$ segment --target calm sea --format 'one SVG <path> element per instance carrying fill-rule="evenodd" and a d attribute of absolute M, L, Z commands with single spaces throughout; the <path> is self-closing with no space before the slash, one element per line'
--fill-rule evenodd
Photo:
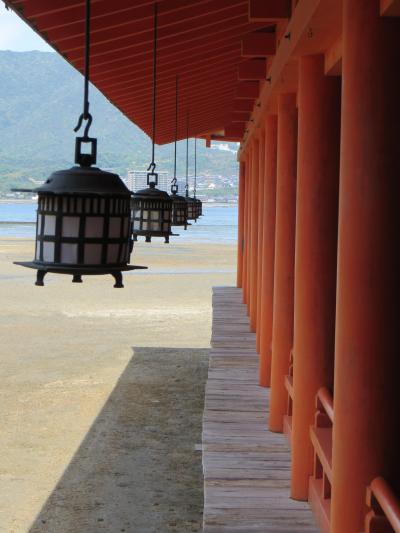
<path fill-rule="evenodd" d="M 180 234 L 179 241 L 189 242 L 218 243 L 234 244 L 237 239 L 237 206 L 205 206 L 203 208 L 204 215 L 197 222 L 192 224 L 186 231 L 180 228 L 174 228 L 174 232 Z M 34 238 L 36 214 L 36 203 L 0 203 L 0 236 Z"/>

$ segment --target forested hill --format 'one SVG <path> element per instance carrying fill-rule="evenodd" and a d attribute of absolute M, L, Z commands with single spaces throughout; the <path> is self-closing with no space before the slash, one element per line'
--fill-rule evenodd
<path fill-rule="evenodd" d="M 71 166 L 73 162 L 74 140 L 75 135 L 73 130 L 82 107 L 82 77 L 63 59 L 54 52 L 22 52 L 0 51 L 0 191 L 6 191 L 12 186 L 29 185 L 28 178 L 43 179 L 53 170 Z M 103 95 L 93 88 L 91 94 L 91 111 L 94 117 L 91 134 L 98 137 L 98 165 L 104 168 L 111 168 L 124 175 L 128 168 L 144 169 L 150 159 L 150 140 L 139 128 L 134 125 L 109 103 Z M 206 149 L 203 141 L 198 143 L 198 167 L 201 174 L 234 175 L 237 171 L 236 155 L 227 150 Z M 172 171 L 173 145 L 157 146 L 158 169 Z M 178 146 L 179 165 L 178 172 L 184 174 L 185 142 Z"/>

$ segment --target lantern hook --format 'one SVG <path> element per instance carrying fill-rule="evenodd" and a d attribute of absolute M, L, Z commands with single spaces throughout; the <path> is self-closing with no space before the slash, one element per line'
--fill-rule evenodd
<path fill-rule="evenodd" d="M 147 170 L 147 184 L 151 187 L 155 187 L 158 183 L 158 174 L 159 173 L 155 172 L 156 166 L 156 164 L 153 160 L 149 165 L 149 166 Z"/>
<path fill-rule="evenodd" d="M 85 115 L 83 112 L 79 117 L 77 125 L 74 129 L 75 132 L 79 131 L 79 130 L 82 126 L 83 121 L 86 119 L 87 123 L 84 130 L 84 138 L 87 139 L 89 138 L 89 131 L 92 124 L 93 119 L 92 115 L 89 112 Z"/>
<path fill-rule="evenodd" d="M 171 181 L 171 191 L 174 195 L 175 194 L 178 192 L 177 178 L 175 176 Z"/>
<path fill-rule="evenodd" d="M 84 138 L 85 140 L 89 138 L 89 130 L 92 124 L 93 118 L 89 111 L 89 90 L 90 70 L 90 66 L 91 22 L 91 0 L 86 0 L 85 5 L 85 41 L 84 64 L 84 84 L 83 107 L 83 112 L 79 117 L 77 125 L 74 129 L 75 133 L 80 129 L 84 120 L 87 121 L 84 132 Z"/>

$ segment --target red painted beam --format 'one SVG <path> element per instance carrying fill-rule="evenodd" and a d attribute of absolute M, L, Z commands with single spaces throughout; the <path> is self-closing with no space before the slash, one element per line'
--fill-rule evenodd
<path fill-rule="evenodd" d="M 236 112 L 234 111 L 232 115 L 232 123 L 246 123 L 249 121 L 250 117 L 250 113 L 248 112 Z"/>
<path fill-rule="evenodd" d="M 245 131 L 245 126 L 241 125 L 229 125 L 225 127 L 225 135 L 231 137 L 237 137 L 242 138 Z"/>
<path fill-rule="evenodd" d="M 258 81 L 246 81 L 240 82 L 237 86 L 237 99 L 254 99 L 258 98 L 260 90 L 260 86 Z"/>
<path fill-rule="evenodd" d="M 242 111 L 250 112 L 252 111 L 254 106 L 254 102 L 251 100 L 235 100 L 233 104 L 233 107 L 234 111 L 239 111 L 244 112 Z"/>
<path fill-rule="evenodd" d="M 249 21 L 254 22 L 272 22 L 290 18 L 291 4 L 290 0 L 249 0 Z"/>
<path fill-rule="evenodd" d="M 265 80 L 266 78 L 267 68 L 266 59 L 253 59 L 247 60 L 239 64 L 238 69 L 238 79 L 243 81 L 250 80 Z"/>
<path fill-rule="evenodd" d="M 271 33 L 263 32 L 252 32 L 244 37 L 242 40 L 242 57 L 264 57 L 276 54 L 276 36 L 275 32 Z"/>

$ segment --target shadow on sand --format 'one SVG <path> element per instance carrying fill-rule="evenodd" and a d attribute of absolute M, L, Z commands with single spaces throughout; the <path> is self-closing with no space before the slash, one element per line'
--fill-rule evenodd
<path fill-rule="evenodd" d="M 204 390 L 208 361 L 208 349 L 135 348 L 133 356 L 85 438 L 31 527 L 28 533 L 110 533 L 127 532 L 201 531 L 203 500 L 203 483 L 201 465 L 201 453 L 195 450 L 195 444 L 200 443 Z"/>

